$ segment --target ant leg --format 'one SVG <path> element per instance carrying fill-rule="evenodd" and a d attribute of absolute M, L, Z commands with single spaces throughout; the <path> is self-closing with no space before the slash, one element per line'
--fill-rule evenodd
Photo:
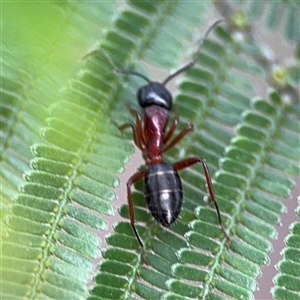
<path fill-rule="evenodd" d="M 188 133 L 193 130 L 193 124 L 189 123 L 190 124 L 187 124 L 185 128 L 163 149 L 164 152 L 167 151 L 172 148 L 176 144 Z M 170 130 L 171 132 L 174 123 L 173 123 L 171 128 Z M 174 128 L 173 133 L 175 129 L 176 128 Z M 168 134 L 169 136 L 169 133 Z"/>
<path fill-rule="evenodd" d="M 145 152 L 146 148 L 145 146 L 146 142 L 145 132 L 144 134 L 145 129 L 143 123 L 142 118 L 140 114 L 137 110 L 131 109 L 130 110 L 131 114 L 135 116 L 136 118 L 136 127 L 137 129 L 135 134 L 137 139 L 141 145 L 143 147 L 139 148 L 143 151 L 141 152 Z"/>
<path fill-rule="evenodd" d="M 204 170 L 205 178 L 206 176 L 206 181 L 211 199 L 214 204 L 217 214 L 219 226 L 220 226 L 228 242 L 230 239 L 225 230 L 222 224 L 221 217 L 218 205 L 216 199 L 213 187 L 211 180 L 211 177 L 209 173 L 208 167 L 204 159 L 199 157 L 193 157 L 175 163 L 173 166 L 177 171 L 188 167 L 194 164 L 200 162 L 202 165 Z"/>
<path fill-rule="evenodd" d="M 133 139 L 136 146 L 144 153 L 146 149 L 145 148 L 145 138 L 143 132 L 143 123 L 140 115 L 137 111 L 133 110 L 130 110 L 132 114 L 134 114 L 136 117 L 136 124 L 128 123 L 126 123 L 122 125 L 115 125 L 117 126 L 119 130 L 123 131 L 125 129 L 129 127 L 131 127 L 133 132 Z"/>
<path fill-rule="evenodd" d="M 134 143 L 142 152 L 144 148 L 144 147 L 139 138 L 137 126 L 135 124 L 125 123 L 127 124 L 123 124 L 120 129 L 122 130 L 126 128 L 131 127 L 133 132 L 133 137 Z"/>
<path fill-rule="evenodd" d="M 141 247 L 142 251 L 142 259 L 145 264 L 148 264 L 146 259 L 145 257 L 145 253 L 144 246 L 140 237 L 134 224 L 134 207 L 132 199 L 132 195 L 131 188 L 132 184 L 133 184 L 141 179 L 145 176 L 146 170 L 142 170 L 142 171 L 137 172 L 130 177 L 127 183 L 127 198 L 129 209 L 130 222 L 133 229 L 135 235 Z"/>
<path fill-rule="evenodd" d="M 163 141 L 164 145 L 169 141 L 175 130 L 178 124 L 179 120 L 179 115 L 178 117 L 177 113 L 170 128 L 168 132 L 165 136 Z"/>

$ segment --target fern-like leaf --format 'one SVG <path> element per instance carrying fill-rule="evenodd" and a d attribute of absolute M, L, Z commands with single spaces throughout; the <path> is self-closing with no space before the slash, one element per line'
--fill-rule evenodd
<path fill-rule="evenodd" d="M 280 215 L 285 207 L 275 198 L 270 200 L 265 193 L 272 191 L 274 183 L 278 186 L 278 196 L 287 197 L 293 185 L 292 181 L 270 173 L 268 167 L 263 171 L 261 179 L 257 183 L 246 178 L 251 174 L 255 177 L 260 172 L 261 164 L 257 165 L 258 170 L 251 168 L 251 164 L 265 156 L 266 151 L 259 141 L 263 140 L 268 148 L 271 136 L 281 129 L 281 122 L 291 122 L 281 119 L 273 124 L 268 120 L 276 117 L 271 109 L 272 105 L 267 101 L 261 100 L 271 111 L 261 112 L 258 104 L 257 111 L 248 111 L 247 115 L 238 131 L 239 135 L 232 140 L 229 157 L 224 158 L 224 169 L 228 168 L 233 173 L 222 171 L 219 185 L 216 178 L 216 188 L 220 206 L 233 220 L 233 231 L 238 237 L 237 241 L 232 241 L 230 245 L 232 253 L 227 251 L 226 244 L 211 241 L 221 236 L 221 232 L 216 222 L 216 213 L 211 209 L 200 209 L 201 197 L 196 187 L 200 186 L 201 190 L 205 192 L 205 182 L 202 176 L 192 171 L 184 171 L 182 176 L 184 185 L 185 197 L 184 210 L 181 214 L 181 219 L 167 232 L 156 224 L 146 210 L 142 194 L 135 193 L 135 218 L 138 230 L 147 247 L 151 249 L 146 256 L 153 270 L 143 267 L 137 274 L 137 269 L 141 263 L 141 258 L 136 259 L 131 255 L 139 246 L 128 223 L 119 223 L 115 228 L 115 233 L 106 240 L 112 247 L 104 252 L 105 261 L 101 264 L 100 271 L 93 294 L 101 298 L 112 292 L 120 294 L 127 294 L 131 284 L 112 285 L 102 274 L 112 273 L 130 281 L 139 278 L 133 288 L 136 296 L 143 299 L 151 299 L 162 296 L 166 299 L 179 299 L 205 297 L 217 298 L 221 296 L 253 299 L 253 291 L 257 288 L 255 280 L 259 274 L 260 265 L 268 263 L 268 253 L 271 249 L 271 243 L 264 239 L 275 237 L 274 226 L 280 222 Z M 249 107 L 250 102 L 244 91 L 251 93 L 254 88 L 240 74 L 241 70 L 264 78 L 265 74 L 264 66 L 258 64 L 255 59 L 248 59 L 247 63 L 237 55 L 240 50 L 227 32 L 219 28 L 216 32 L 219 40 L 207 41 L 200 56 L 201 70 L 196 67 L 187 73 L 186 79 L 180 81 L 180 93 L 176 99 L 182 123 L 193 122 L 196 128 L 195 133 L 185 139 L 185 144 L 166 155 L 166 160 L 173 161 L 188 153 L 192 156 L 200 153 L 206 158 L 213 173 L 218 169 L 218 162 L 233 135 L 229 127 L 239 123 L 243 111 Z M 289 170 L 281 169 L 281 155 L 291 153 L 292 144 L 289 148 L 273 144 L 275 154 L 279 150 L 279 157 L 270 155 L 270 165 L 292 174 L 298 174 L 297 155 L 292 155 Z M 201 253 L 185 247 L 184 235 L 193 247 L 202 249 Z M 121 211 L 121 215 L 128 218 L 128 209 L 125 205 Z M 194 221 L 193 212 L 197 206 L 197 215 L 202 222 Z M 267 135 L 260 133 L 259 126 L 270 130 Z M 279 100 L 277 112 L 280 116 L 283 105 Z M 221 269 L 220 265 L 224 259 L 226 254 L 226 265 Z M 245 201 L 253 188 L 251 201 Z M 195 230 L 188 232 L 188 221 Z M 248 56 L 250 52 L 248 47 L 242 45 Z M 180 255 L 181 260 L 178 265 L 176 253 Z M 141 191 L 141 184 L 136 184 L 137 189 Z M 282 181 L 282 191 L 277 181 Z M 185 265 L 196 264 L 194 268 Z M 237 208 L 232 198 L 238 202 Z M 231 201 L 224 201 L 227 196 Z M 203 252 L 211 252 L 206 256 Z M 200 265 L 204 270 L 198 270 Z M 188 284 L 192 280 L 194 285 Z M 237 190 L 243 193 L 242 197 Z M 245 212 L 241 213 L 246 205 Z"/>
<path fill-rule="evenodd" d="M 300 272 L 299 274 L 300 266 L 300 221 L 292 223 L 290 227 L 290 232 L 285 241 L 286 246 L 282 252 L 282 260 L 278 263 L 277 268 L 279 272 L 274 279 L 275 285 L 272 292 L 274 299 L 300 299 L 299 287 L 300 283 Z M 297 211 L 297 216 L 300 217 L 300 206 L 298 206 Z"/>
<path fill-rule="evenodd" d="M 70 30 L 83 40 L 87 37 L 78 22 L 86 13 L 89 19 L 85 22 L 86 30 L 96 29 L 90 13 L 101 8 L 97 5 L 91 6 L 86 10 L 80 9 L 80 4 L 73 6 L 72 20 L 67 20 L 64 15 L 70 7 L 65 3 L 59 6 L 48 3 L 42 3 L 36 6 L 23 4 L 3 5 L 6 15 L 4 22 L 5 28 L 10 27 L 10 34 L 15 30 L 18 24 L 24 24 L 24 37 L 32 38 L 36 33 L 36 39 L 29 50 L 15 34 L 16 42 L 6 38 L 3 56 L 3 78 L 1 88 L 3 104 L 3 136 L 2 142 L 4 154 L 1 170 L 5 185 L 1 191 L 3 198 L 2 206 L 6 202 L 8 214 L 4 216 L 7 227 L 2 231 L 1 272 L 1 298 L 35 297 L 41 295 L 58 299 L 78 299 L 87 294 L 86 286 L 89 281 L 92 268 L 91 258 L 98 258 L 100 241 L 97 235 L 87 228 L 105 229 L 107 225 L 100 214 L 113 214 L 113 209 L 109 202 L 115 197 L 112 189 L 117 183 L 116 173 L 120 171 L 132 147 L 124 145 L 119 134 L 107 124 L 107 117 L 101 119 L 101 111 L 97 114 L 91 110 L 97 98 L 90 98 L 85 107 L 81 107 L 78 101 L 81 90 L 69 89 L 68 95 L 72 95 L 73 103 L 62 99 L 58 89 L 66 84 L 66 80 L 76 68 L 67 61 L 62 64 L 65 68 L 55 71 L 43 82 L 43 77 L 62 60 L 41 46 L 46 39 L 57 54 L 60 38 L 69 36 Z M 14 21 L 16 9 L 21 11 L 22 7 L 33 16 L 33 23 L 28 23 L 20 13 L 17 23 L 10 26 Z M 24 171 L 26 181 L 12 207 L 10 201 L 15 196 Z M 105 156 L 113 154 L 116 150 L 119 158 L 114 162 L 99 164 Z M 66 23 L 64 31 L 48 32 L 50 24 L 55 26 Z M 51 22 L 42 19 L 38 27 L 34 22 L 45 12 L 52 17 Z M 95 120 L 107 128 L 100 133 L 95 133 Z M 27 61 L 22 59 L 21 52 L 15 51 L 13 41 L 27 56 Z M 42 144 L 40 129 L 48 123 L 48 128 L 41 130 L 42 136 L 50 143 Z M 31 163 L 31 168 L 29 172 L 30 145 L 35 156 Z M 110 145 L 118 143 L 122 144 L 119 151 Z M 99 181 L 101 188 L 94 189 L 95 181 Z M 24 66 L 33 59 L 31 69 Z M 52 105 L 48 120 L 46 109 Z M 20 55 L 17 61 L 13 59 L 13 53 Z M 69 57 L 63 47 L 58 50 Z M 89 148 L 89 140 L 93 142 L 93 148 Z M 71 199 L 78 205 L 69 205 Z M 86 45 L 90 43 L 88 38 Z"/>
<path fill-rule="evenodd" d="M 211 209 L 197 208 L 196 213 L 198 220 L 190 222 L 191 231 L 186 234 L 188 244 L 195 250 L 185 249 L 180 250 L 180 263 L 172 266 L 177 280 L 170 281 L 170 290 L 174 293 L 184 296 L 195 297 L 199 295 L 204 298 L 215 298 L 221 294 L 238 299 L 252 299 L 252 292 L 257 288 L 254 279 L 259 273 L 259 266 L 268 262 L 267 254 L 271 249 L 271 243 L 266 240 L 275 236 L 274 225 L 278 224 L 280 220 L 279 214 L 283 211 L 284 207 L 277 199 L 277 197 L 287 197 L 293 185 L 292 181 L 286 178 L 285 172 L 294 174 L 298 169 L 298 164 L 292 159 L 285 162 L 290 168 L 281 168 L 281 164 L 274 164 L 272 167 L 277 169 L 278 173 L 272 174 L 269 170 L 271 161 L 279 159 L 278 143 L 284 145 L 282 140 L 276 140 L 276 148 L 273 136 L 280 137 L 280 133 L 287 130 L 282 126 L 286 117 L 286 108 L 277 93 L 271 93 L 269 101 L 259 99 L 253 100 L 253 109 L 245 112 L 243 120 L 238 126 L 238 136 L 233 139 L 226 151 L 226 156 L 221 160 L 222 166 L 216 177 L 215 186 L 220 205 L 227 214 L 231 216 L 227 223 L 227 227 L 232 230 L 235 236 L 227 246 L 225 241 L 219 243 L 213 240 L 220 236 L 220 230 L 216 222 L 215 213 Z M 202 268 L 202 277 L 194 281 L 190 276 L 197 278 L 192 272 L 200 272 Z M 180 288 L 184 280 L 193 280 L 194 285 L 185 284 L 185 289 Z M 197 256 L 205 255 L 205 264 L 202 265 L 201 261 L 193 258 Z M 242 169 L 238 167 L 242 156 L 244 156 Z M 295 146 L 290 144 L 290 152 Z M 230 190 L 230 194 L 225 192 Z M 223 215 L 223 220 L 227 220 Z M 203 254 L 204 250 L 208 254 Z M 189 267 L 185 266 L 188 262 Z"/>
<path fill-rule="evenodd" d="M 273 63 L 248 29 L 250 22 L 244 27 L 237 22 L 236 3 L 227 7 L 226 14 L 219 8 L 226 21 L 212 33 L 205 43 L 196 66 L 181 77 L 175 99 L 181 122 L 179 129 L 189 122 L 195 124 L 195 131 L 164 156 L 171 163 L 189 156 L 204 156 L 209 166 L 224 224 L 232 240 L 226 243 L 216 219 L 216 212 L 202 198 L 207 193 L 201 165 L 181 172 L 184 188 L 184 207 L 179 220 L 167 231 L 154 222 L 145 205 L 141 182 L 137 184 L 133 195 L 135 207 L 135 219 L 139 233 L 145 244 L 149 266 L 142 265 L 139 246 L 128 220 L 128 208 L 125 204 L 119 212 L 124 219 L 115 225 L 114 232 L 107 237 L 108 246 L 103 249 L 96 232 L 107 230 L 107 215 L 115 214 L 114 189 L 118 184 L 117 174 L 123 170 L 132 150 L 132 144 L 122 136 L 110 119 L 120 124 L 131 121 L 129 113 L 124 111 L 127 99 L 132 106 L 138 106 L 132 99 L 141 83 L 140 77 L 115 75 L 102 50 L 121 68 L 135 68 L 138 59 L 145 59 L 162 67 L 176 67 L 192 36 L 195 41 L 203 32 L 198 29 L 206 13 L 214 12 L 212 4 L 180 1 L 139 1 L 131 0 L 116 8 L 113 23 L 109 12 L 114 6 L 114 2 L 88 4 L 79 2 L 45 3 L 38 6 L 20 6 L 30 11 L 40 26 L 30 25 L 21 18 L 16 22 L 13 10 L 3 4 L 8 13 L 4 25 L 13 28 L 7 36 L 2 57 L 3 69 L 1 91 L 3 100 L 2 119 L 2 160 L 1 177 L 4 183 L 2 193 L 2 212 L 5 223 L 2 234 L 1 255 L 1 298 L 32 298 L 59 299 L 110 299 L 133 298 L 147 299 L 226 298 L 252 298 L 261 265 L 266 263 L 271 246 L 269 239 L 277 235 L 274 226 L 279 223 L 284 206 L 280 199 L 288 196 L 293 185 L 292 176 L 299 174 L 299 156 L 294 150 L 299 131 L 297 124 L 297 104 L 292 105 L 296 93 L 294 87 L 299 81 L 296 63 L 286 69 L 273 69 Z M 268 79 L 278 91 L 270 94 L 269 100 L 258 99 L 250 100 L 255 94 L 255 84 L 240 74 L 254 75 L 262 81 Z M 95 269 L 92 261 L 99 258 L 102 247 L 103 258 L 90 291 L 91 279 Z M 96 41 L 100 49 L 89 52 L 85 49 L 74 55 L 75 43 L 88 48 Z M 30 42 L 23 47 L 17 28 L 22 27 Z M 247 4 L 238 6 L 250 16 L 249 21 L 256 18 Z M 295 22 L 290 22 L 288 38 L 296 36 Z M 61 46 L 70 40 L 72 53 Z M 74 61 L 84 57 L 79 71 Z M 41 11 L 53 17 L 41 20 Z M 289 95 L 290 103 L 282 101 L 284 93 Z M 235 31 L 239 31 L 244 35 L 242 40 L 236 37 Z M 282 24 L 277 19 L 273 21 L 281 30 Z M 287 3 L 285 9 L 292 11 Z"/>

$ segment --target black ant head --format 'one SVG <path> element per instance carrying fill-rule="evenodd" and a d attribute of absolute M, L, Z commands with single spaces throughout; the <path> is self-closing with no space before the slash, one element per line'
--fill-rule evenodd
<path fill-rule="evenodd" d="M 144 108 L 153 105 L 157 105 L 165 108 L 168 110 L 170 110 L 172 106 L 172 96 L 162 83 L 156 82 L 150 82 L 149 84 L 145 85 L 138 89 L 137 96 L 140 105 Z"/>

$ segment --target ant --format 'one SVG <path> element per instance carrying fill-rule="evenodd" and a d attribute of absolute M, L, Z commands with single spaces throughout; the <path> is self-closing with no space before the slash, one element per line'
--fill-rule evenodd
<path fill-rule="evenodd" d="M 127 197 L 129 208 L 130 222 L 136 237 L 142 249 L 142 259 L 147 265 L 147 260 L 145 259 L 144 246 L 135 226 L 134 221 L 134 208 L 131 189 L 134 183 L 144 178 L 144 193 L 147 206 L 154 218 L 164 227 L 169 227 L 177 219 L 182 207 L 183 198 L 182 183 L 178 171 L 197 163 L 201 163 L 203 167 L 209 193 L 216 210 L 219 224 L 227 240 L 230 240 L 222 224 L 220 213 L 216 200 L 211 179 L 207 165 L 204 159 L 199 157 L 193 157 L 182 160 L 172 164 L 166 163 L 161 155 L 173 147 L 188 133 L 193 130 L 193 125 L 189 124 L 176 136 L 171 140 L 178 123 L 179 119 L 177 115 L 167 132 L 166 130 L 168 122 L 169 112 L 172 106 L 172 96 L 165 87 L 168 82 L 180 74 L 194 66 L 197 60 L 204 42 L 212 29 L 223 20 L 218 20 L 209 27 L 201 41 L 194 59 L 190 62 L 167 77 L 162 83 L 150 81 L 147 77 L 137 72 L 130 70 L 116 68 L 108 56 L 105 55 L 116 72 L 137 76 L 145 80 L 147 84 L 139 88 L 137 94 L 137 98 L 140 105 L 144 110 L 144 120 L 137 110 L 130 109 L 131 113 L 136 117 L 136 124 L 131 124 L 127 123 L 117 127 L 121 130 L 131 127 L 133 131 L 133 137 L 135 145 L 140 149 L 145 159 L 145 169 L 139 171 L 132 175 L 127 182 Z"/>

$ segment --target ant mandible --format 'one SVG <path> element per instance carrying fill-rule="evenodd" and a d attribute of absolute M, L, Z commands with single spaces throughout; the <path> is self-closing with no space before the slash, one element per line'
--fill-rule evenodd
<path fill-rule="evenodd" d="M 216 200 L 211 179 L 207 165 L 204 159 L 199 157 L 193 157 L 179 161 L 173 164 L 166 163 L 162 156 L 163 152 L 167 151 L 177 144 L 186 134 L 193 130 L 193 125 L 189 124 L 175 137 L 171 140 L 179 120 L 177 115 L 172 124 L 166 133 L 166 129 L 168 122 L 169 112 L 172 106 L 172 96 L 164 86 L 176 76 L 194 66 L 197 60 L 205 39 L 214 27 L 219 24 L 223 20 L 218 20 L 209 27 L 201 41 L 194 59 L 190 62 L 166 78 L 162 83 L 150 81 L 147 77 L 137 72 L 130 70 L 119 69 L 115 67 L 111 60 L 107 57 L 116 72 L 137 76 L 145 80 L 147 84 L 139 88 L 137 94 L 137 98 L 140 105 L 144 110 L 144 120 L 137 110 L 131 109 L 131 113 L 136 116 L 136 124 L 126 124 L 119 126 L 120 131 L 131 126 L 133 133 L 134 144 L 140 149 L 145 159 L 145 164 L 146 168 L 137 172 L 130 177 L 127 183 L 127 196 L 129 208 L 130 222 L 136 237 L 142 249 L 142 259 L 147 264 L 143 244 L 134 223 L 134 209 L 131 188 L 134 183 L 144 178 L 144 193 L 148 209 L 156 220 L 165 227 L 169 227 L 178 217 L 181 210 L 183 200 L 182 183 L 177 171 L 188 167 L 196 163 L 202 164 L 210 197 L 214 204 L 217 214 L 219 224 L 227 240 L 230 240 L 222 224 L 220 213 Z"/>

